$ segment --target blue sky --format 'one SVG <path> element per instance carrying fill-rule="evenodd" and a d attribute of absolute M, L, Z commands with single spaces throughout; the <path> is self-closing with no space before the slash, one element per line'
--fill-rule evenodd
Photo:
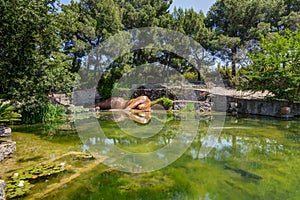
<path fill-rule="evenodd" d="M 197 12 L 201 10 L 206 14 L 209 9 L 216 1 L 217 0 L 173 0 L 173 5 L 171 7 L 171 11 L 172 11 L 174 6 L 184 8 L 192 8 Z"/>
<path fill-rule="evenodd" d="M 211 6 L 216 0 L 173 0 L 173 5 L 171 7 L 171 11 L 173 10 L 174 6 L 188 9 L 188 8 L 192 8 L 197 12 L 201 10 L 206 14 L 209 9 Z M 71 1 L 69 0 L 61 0 L 61 3 L 68 3 Z"/>

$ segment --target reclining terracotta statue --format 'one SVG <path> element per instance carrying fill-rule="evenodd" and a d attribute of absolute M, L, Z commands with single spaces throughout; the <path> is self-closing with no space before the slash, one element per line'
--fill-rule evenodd
<path fill-rule="evenodd" d="M 123 98 L 117 97 L 112 97 L 106 100 L 99 102 L 95 104 L 95 107 L 100 107 L 100 109 L 125 109 L 127 110 L 136 109 L 145 111 L 149 111 L 151 108 L 151 100 L 146 96 L 139 96 L 139 97 L 129 100 L 124 100 Z"/>

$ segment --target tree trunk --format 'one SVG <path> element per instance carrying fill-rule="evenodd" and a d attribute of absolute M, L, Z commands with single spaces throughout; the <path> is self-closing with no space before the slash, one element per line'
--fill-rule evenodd
<path fill-rule="evenodd" d="M 232 78 L 236 76 L 236 65 L 235 56 L 237 51 L 235 47 L 232 49 L 232 66 L 231 64 L 232 72 Z"/>
<path fill-rule="evenodd" d="M 201 81 L 201 75 L 200 71 L 196 70 L 197 72 L 197 81 Z"/>

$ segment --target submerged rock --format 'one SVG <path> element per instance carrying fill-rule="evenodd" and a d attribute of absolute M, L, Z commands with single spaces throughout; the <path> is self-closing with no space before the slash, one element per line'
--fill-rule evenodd
<path fill-rule="evenodd" d="M 224 169 L 233 171 L 234 172 L 239 174 L 244 177 L 255 179 L 260 180 L 264 178 L 260 176 L 244 170 L 238 168 L 234 168 L 227 165 L 226 166 L 225 164 Z"/>
<path fill-rule="evenodd" d="M 1 161 L 8 156 L 13 153 L 15 153 L 16 149 L 16 142 L 6 141 L 1 141 L 0 139 L 0 161 Z"/>

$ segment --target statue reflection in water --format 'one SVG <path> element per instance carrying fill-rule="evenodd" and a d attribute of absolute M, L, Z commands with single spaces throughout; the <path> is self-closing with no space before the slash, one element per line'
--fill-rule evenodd
<path fill-rule="evenodd" d="M 147 124 L 149 123 L 151 119 L 151 115 L 150 112 L 148 112 L 137 110 L 133 110 L 129 112 L 129 111 L 124 110 L 124 111 L 115 112 L 112 120 L 115 122 L 119 122 L 128 119 L 128 117 L 132 120 L 140 124 Z"/>
<path fill-rule="evenodd" d="M 101 109 L 99 110 L 112 109 L 121 109 L 124 111 L 119 112 L 114 115 L 114 117 L 113 121 L 117 122 L 122 121 L 128 118 L 128 117 L 134 121 L 139 123 L 142 124 L 146 124 L 150 122 L 151 116 L 149 111 L 151 110 L 151 100 L 146 96 L 139 96 L 139 97 L 129 100 L 124 100 L 123 98 L 119 97 L 112 97 L 106 100 L 99 102 L 95 104 L 96 108 Z"/>

